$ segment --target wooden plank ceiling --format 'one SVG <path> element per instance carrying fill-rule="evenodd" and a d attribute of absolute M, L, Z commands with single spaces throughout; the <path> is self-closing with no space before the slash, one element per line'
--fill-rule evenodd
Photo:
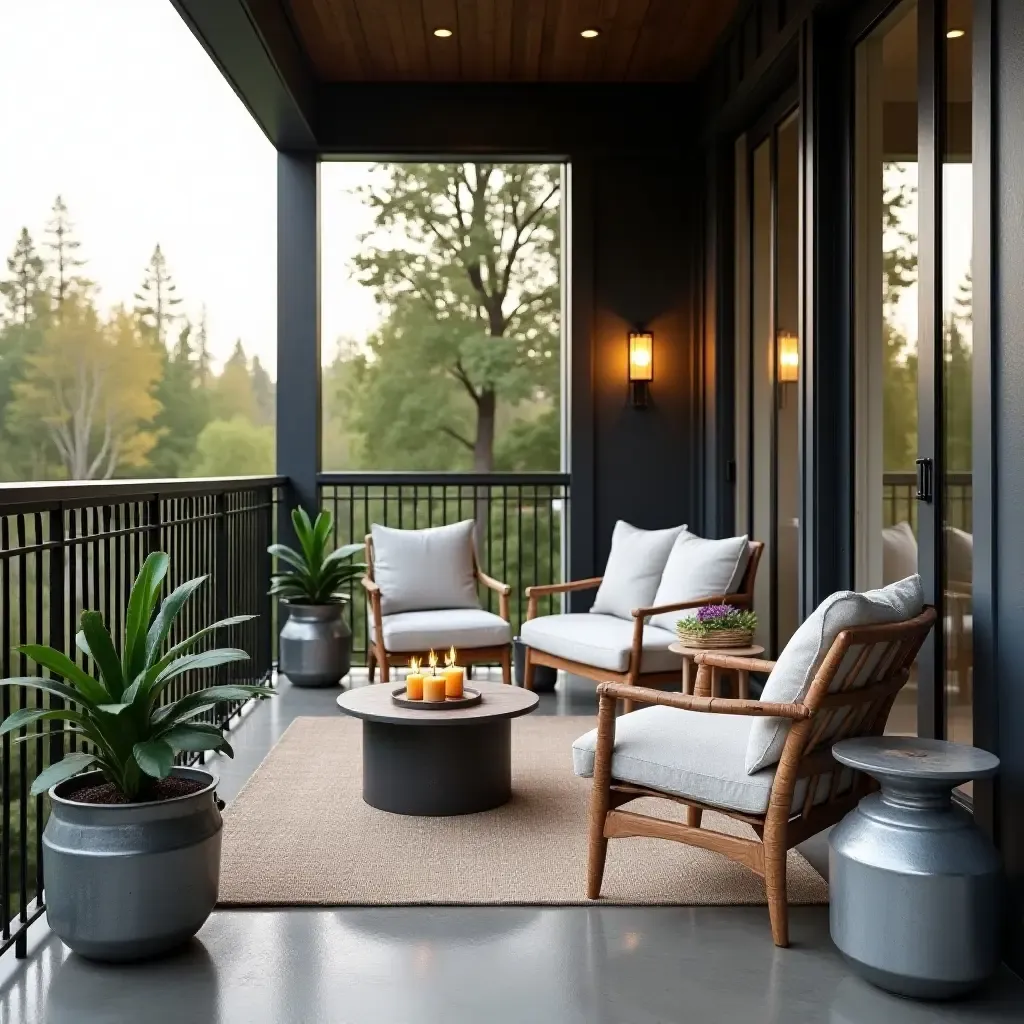
<path fill-rule="evenodd" d="M 283 0 L 320 81 L 428 81 L 443 82 L 530 81 L 597 82 L 688 80 L 701 70 L 735 12 L 739 0 Z M 598 36 L 584 39 L 580 32 L 597 29 Z M 450 30 L 450 37 L 437 38 L 435 30 Z"/>

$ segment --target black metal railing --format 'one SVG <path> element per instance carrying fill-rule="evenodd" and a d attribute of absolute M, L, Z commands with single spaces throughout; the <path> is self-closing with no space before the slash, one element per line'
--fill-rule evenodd
<path fill-rule="evenodd" d="M 511 585 L 510 618 L 516 634 L 526 613 L 525 587 L 562 581 L 563 547 L 567 532 L 571 477 L 563 473 L 326 473 L 319 476 L 322 505 L 334 513 L 336 544 L 362 542 L 372 523 L 410 529 L 451 524 L 465 519 L 476 519 L 478 558 L 485 573 Z M 368 642 L 366 606 L 361 586 L 352 585 L 350 606 L 354 663 L 364 665 Z M 490 610 L 498 609 L 494 593 L 486 590 L 480 595 Z M 559 599 L 550 597 L 542 604 L 543 611 L 555 611 Z"/>
<path fill-rule="evenodd" d="M 886 472 L 883 476 L 883 526 L 891 526 L 903 521 L 908 521 L 916 532 L 917 526 L 917 478 L 914 471 L 902 472 Z M 969 471 L 945 474 L 945 502 L 944 523 L 969 533 L 973 533 L 972 504 L 972 475 Z"/>
<path fill-rule="evenodd" d="M 258 477 L 237 479 L 25 484 L 0 484 L 0 678 L 37 674 L 38 668 L 11 649 L 25 643 L 47 643 L 88 666 L 73 642 L 82 610 L 100 610 L 120 645 L 127 595 L 146 554 L 159 549 L 171 554 L 168 586 L 208 573 L 212 580 L 193 597 L 179 617 L 173 643 L 219 618 L 246 612 L 260 617 L 231 631 L 230 643 L 248 650 L 253 660 L 222 667 L 218 682 L 253 682 L 266 678 L 272 669 L 273 608 L 267 596 L 271 562 L 265 550 L 274 537 L 274 509 L 281 478 Z M 2 737 L 2 816 L 0 828 L 0 954 L 13 946 L 18 956 L 25 955 L 27 928 L 45 910 L 41 842 L 49 801 L 28 795 L 31 781 L 40 770 L 74 750 L 76 737 L 59 732 L 62 723 L 36 724 L 30 741 L 14 744 L 12 735 Z M 52 698 L 20 686 L 0 688 L 1 717 L 25 706 L 41 707 Z M 210 682 L 191 672 L 176 679 L 166 699 L 175 699 Z M 207 713 L 206 719 L 225 728 L 243 705 L 234 702 Z"/>

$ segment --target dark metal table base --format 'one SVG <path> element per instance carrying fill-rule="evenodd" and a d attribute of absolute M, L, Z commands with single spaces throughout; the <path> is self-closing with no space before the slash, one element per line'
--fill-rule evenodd
<path fill-rule="evenodd" d="M 441 727 L 383 723 L 367 720 L 363 721 L 363 800 L 371 806 L 394 813 L 427 816 L 444 816 L 474 813 L 498 807 L 508 801 L 511 795 L 511 720 L 481 720 Z"/>

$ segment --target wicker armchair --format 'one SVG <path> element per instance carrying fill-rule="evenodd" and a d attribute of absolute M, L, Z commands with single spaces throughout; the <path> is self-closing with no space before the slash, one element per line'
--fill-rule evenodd
<path fill-rule="evenodd" d="M 936 617 L 934 608 L 926 607 L 921 614 L 907 621 L 851 628 L 839 633 L 821 663 L 802 702 L 780 703 L 710 697 L 712 669 L 748 668 L 758 672 L 771 672 L 775 662 L 731 658 L 723 653 L 700 654 L 696 692 L 692 696 L 609 682 L 598 687 L 600 700 L 590 810 L 587 896 L 599 899 L 609 839 L 642 836 L 668 839 L 718 852 L 752 869 L 765 880 L 773 938 L 777 946 L 788 946 L 788 909 L 786 891 L 786 856 L 789 849 L 840 820 L 874 784 L 869 778 L 838 767 L 831 754 L 832 744 L 846 737 L 882 734 L 891 707 Z M 742 752 L 737 765 L 700 764 L 704 776 L 721 772 L 724 786 L 760 785 L 763 810 L 739 809 L 617 779 L 611 773 L 617 729 L 637 731 L 642 714 L 616 718 L 615 709 L 618 700 L 644 705 L 657 705 L 710 716 L 772 717 L 790 722 L 779 763 L 752 776 L 745 773 Z M 686 805 L 686 824 L 619 809 L 639 797 L 657 797 Z M 757 838 L 742 838 L 701 827 L 703 809 L 711 809 L 752 826 Z M 686 742 L 685 725 L 692 720 L 679 715 L 679 732 L 673 738 L 677 748 Z M 727 722 L 734 733 L 740 722 Z"/>

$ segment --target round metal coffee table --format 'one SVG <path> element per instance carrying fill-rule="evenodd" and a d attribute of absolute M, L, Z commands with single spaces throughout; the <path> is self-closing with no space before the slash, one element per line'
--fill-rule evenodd
<path fill-rule="evenodd" d="M 480 705 L 452 710 L 422 710 L 399 707 L 391 701 L 393 685 L 371 684 L 351 689 L 336 698 L 342 712 L 363 720 L 363 799 L 369 805 L 390 812 L 409 815 L 440 816 L 474 813 L 494 808 L 508 801 L 511 795 L 511 719 L 533 712 L 539 703 L 538 695 L 519 687 L 473 681 L 472 686 L 483 694 Z"/>

